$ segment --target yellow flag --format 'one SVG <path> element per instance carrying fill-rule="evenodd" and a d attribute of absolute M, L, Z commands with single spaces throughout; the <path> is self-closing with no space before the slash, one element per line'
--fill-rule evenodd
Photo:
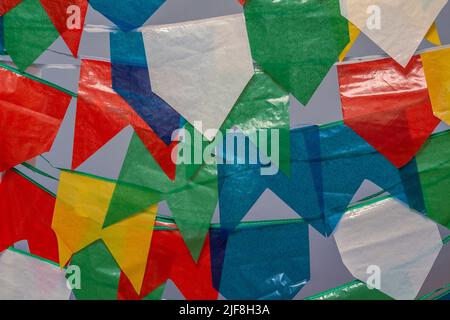
<path fill-rule="evenodd" d="M 433 23 L 426 36 L 426 39 L 433 44 L 438 46 L 441 45 L 442 45 L 438 31 L 437 27 L 435 23 Z"/>
<path fill-rule="evenodd" d="M 355 25 L 350 22 L 348 22 L 349 37 L 350 39 L 349 43 L 347 45 L 341 53 L 339 57 L 339 61 L 343 61 L 347 54 L 350 50 L 356 41 L 360 33 L 360 31 Z"/>
<path fill-rule="evenodd" d="M 130 280 L 138 294 L 140 291 L 145 272 L 157 210 L 157 205 L 152 206 L 143 212 L 103 229 L 102 228 L 115 187 L 115 183 L 75 173 L 63 172 L 60 177 L 60 181 L 52 224 L 53 229 L 57 236 L 61 267 L 66 264 L 73 254 L 81 250 L 92 243 L 100 239 L 104 242 L 121 269 Z"/>
<path fill-rule="evenodd" d="M 433 109 L 435 116 L 449 124 L 450 124 L 450 49 L 445 49 L 441 50 L 431 51 L 421 55 L 425 73 L 428 89 Z"/>

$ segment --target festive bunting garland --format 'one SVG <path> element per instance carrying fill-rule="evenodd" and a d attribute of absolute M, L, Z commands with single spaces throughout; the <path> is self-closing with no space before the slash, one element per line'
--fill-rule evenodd
<path fill-rule="evenodd" d="M 0 6 L 0 53 L 8 53 L 19 70 L 0 64 L 0 172 L 5 170 L 0 183 L 0 252 L 22 240 L 27 240 L 30 253 L 52 261 L 63 267 L 79 266 L 84 269 L 83 289 L 72 289 L 79 299 L 160 299 L 170 279 L 186 299 L 217 299 L 220 295 L 228 299 L 293 299 L 310 279 L 309 225 L 326 237 L 334 237 L 345 267 L 360 281 L 366 281 L 367 265 L 383 266 L 383 288 L 369 295 L 359 281 L 310 299 L 369 297 L 376 299 L 415 299 L 443 245 L 437 224 L 450 228 L 449 202 L 446 191 L 450 185 L 450 131 L 432 134 L 441 120 L 449 123 L 450 89 L 450 48 L 439 48 L 413 56 L 422 38 L 441 44 L 434 21 L 447 1 L 439 0 L 420 11 L 418 28 L 408 25 L 403 33 L 390 18 L 388 41 L 380 37 L 380 33 L 362 26 L 360 5 L 342 0 L 281 1 L 257 0 L 240 1 L 244 6 L 244 14 L 159 26 L 141 27 L 165 0 L 143 1 L 63 0 L 57 3 L 45 0 L 6 0 Z M 76 58 L 89 4 L 122 29 L 110 33 L 111 62 L 82 59 L 78 95 L 23 72 L 61 36 Z M 359 35 L 358 27 L 393 58 L 338 63 L 337 68 L 344 121 L 322 126 L 309 126 L 290 130 L 289 93 L 306 106 L 332 65 L 344 58 Z M 25 162 L 50 150 L 72 99 L 77 98 L 72 167 L 59 169 L 56 178 Z M 118 178 L 112 180 L 75 170 L 129 125 L 134 129 Z M 290 221 L 242 223 L 243 218 L 268 188 L 302 218 Z M 257 154 L 255 163 L 226 161 L 236 153 L 225 144 L 229 129 L 234 129 L 250 148 L 245 157 Z M 269 148 L 260 146 L 253 130 L 279 130 L 279 158 L 271 158 L 275 172 L 263 175 L 275 137 L 268 137 Z M 391 196 L 351 205 L 354 196 L 365 180 L 373 182 Z M 14 166 L 20 165 L 59 184 L 56 196 Z M 62 272 L 50 269 L 55 297 L 65 297 Z M 195 148 L 214 158 L 211 164 L 204 159 L 187 163 L 185 150 Z M 200 146 L 172 137 L 180 129 L 201 140 Z M 157 217 L 158 205 L 165 200 L 174 220 Z M 220 211 L 220 225 L 210 225 L 217 206 Z M 19 261 L 12 249 L 0 261 Z M 405 34 L 411 35 L 403 49 L 396 45 Z M 213 156 L 212 151 L 220 142 L 225 148 Z M 201 120 L 215 132 L 195 122 Z M 391 239 L 390 247 L 381 245 Z"/>

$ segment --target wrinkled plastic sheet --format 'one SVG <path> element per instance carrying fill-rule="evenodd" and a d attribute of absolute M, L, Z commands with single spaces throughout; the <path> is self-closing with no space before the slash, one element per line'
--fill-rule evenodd
<path fill-rule="evenodd" d="M 68 287 L 66 283 L 65 272 L 57 266 L 30 256 L 10 250 L 0 253 L 0 285 L 2 289 L 0 291 L 0 299 L 15 300 L 69 300 L 71 290 Z"/>
<path fill-rule="evenodd" d="M 348 21 L 340 15 L 339 0 L 324 1 L 318 0 L 299 1 L 295 0 L 252 0 L 245 3 L 244 9 L 252 55 L 257 64 L 278 83 L 297 98 L 303 105 L 307 104 L 322 81 L 349 41 Z"/>
<path fill-rule="evenodd" d="M 399 63 L 402 67 L 406 67 L 412 57 L 440 12 L 446 4 L 448 0 L 399 0 L 394 2 L 389 0 L 340 0 L 341 10 L 341 14 L 355 25 L 390 56 Z M 378 18 L 381 19 L 379 25 L 374 24 Z"/>
<path fill-rule="evenodd" d="M 247 35 L 245 22 L 242 14 L 200 20 L 159 26 L 145 26 L 142 30 L 151 83 L 154 92 L 171 106 L 208 139 L 212 140 L 214 136 L 208 129 L 219 129 L 254 73 L 253 65 Z"/>
<path fill-rule="evenodd" d="M 334 236 L 343 261 L 353 276 L 365 283 L 373 273 L 368 268 L 372 266 L 378 267 L 380 272 L 380 291 L 398 300 L 412 299 L 416 297 L 433 265 L 443 245 L 439 230 L 436 224 L 417 212 L 406 207 L 394 199 L 389 198 L 366 206 L 353 209 L 346 213 Z"/>
<path fill-rule="evenodd" d="M 343 114 L 345 123 L 396 166 L 400 168 L 406 164 L 412 159 L 429 137 L 441 121 L 433 115 L 423 64 L 420 56 L 414 56 L 406 68 L 401 67 L 391 59 L 386 59 L 342 64 L 338 65 L 338 73 Z"/>

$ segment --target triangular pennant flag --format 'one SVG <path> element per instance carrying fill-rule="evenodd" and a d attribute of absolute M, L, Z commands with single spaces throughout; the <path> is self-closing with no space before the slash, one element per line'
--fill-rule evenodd
<path fill-rule="evenodd" d="M 331 233 L 338 224 L 354 196 L 366 179 L 411 207 L 420 212 L 425 212 L 422 193 L 416 163 L 414 159 L 401 169 L 397 168 L 382 155 L 347 126 L 342 124 L 336 124 L 320 128 L 320 157 L 317 161 L 321 167 L 322 179 L 321 190 L 321 196 L 323 200 L 323 211 L 329 222 L 329 229 L 327 234 Z"/>
<path fill-rule="evenodd" d="M 182 235 L 194 258 L 197 259 L 201 251 L 213 215 L 217 204 L 217 175 L 215 165 L 203 165 L 192 178 L 186 179 L 186 165 L 178 165 L 175 180 L 171 181 L 159 167 L 138 136 L 134 135 L 129 147 L 105 222 L 105 227 L 134 215 L 138 212 L 149 206 L 165 200 L 168 204 Z"/>
<path fill-rule="evenodd" d="M 225 238 L 223 230 L 217 229 L 211 229 L 211 249 L 213 277 L 220 279 L 218 290 L 225 298 L 235 300 L 283 300 L 292 299 L 310 279 L 310 253 L 308 224 L 303 221 L 290 223 L 276 224 L 260 224 L 254 223 L 238 228 Z"/>
<path fill-rule="evenodd" d="M 152 154 L 165 173 L 172 179 L 174 178 L 176 165 L 172 162 L 171 157 L 172 150 L 176 145 L 176 141 L 167 146 L 158 136 L 118 94 L 113 90 L 112 85 L 111 64 L 107 62 L 90 60 L 83 60 L 81 67 L 75 127 L 75 131 L 74 146 L 72 168 L 77 168 L 87 159 L 128 125 L 132 125 L 136 132 L 143 141 L 146 147 Z"/>
<path fill-rule="evenodd" d="M 55 234 L 51 228 L 51 224 L 55 203 L 54 197 L 42 188 L 34 184 L 27 178 L 16 172 L 11 170 L 6 172 L 1 179 L 0 186 L 0 251 L 4 250 L 18 241 L 23 240 L 27 240 L 30 253 L 35 254 L 43 258 L 51 260 L 55 262 L 59 262 L 57 241 Z"/>
<path fill-rule="evenodd" d="M 0 172 L 26 161 L 50 150 L 69 105 L 72 97 L 68 94 L 55 88 L 37 81 L 33 78 L 20 74 L 13 69 L 0 67 L 0 146 Z"/>
<path fill-rule="evenodd" d="M 448 124 L 450 124 L 450 49 L 439 50 L 431 51 L 421 54 L 422 63 L 423 63 L 426 80 L 433 110 L 434 115 Z"/>
<path fill-rule="evenodd" d="M 104 229 L 102 228 L 108 207 L 115 187 L 114 183 L 107 181 L 69 172 L 64 172 L 61 174 L 52 226 L 58 237 L 61 266 L 65 265 L 72 255 L 99 239 L 103 241 L 122 270 L 130 279 L 136 291 L 140 292 L 145 270 L 147 257 L 150 246 L 157 208 L 156 206 L 150 206 L 132 217 L 121 222 Z"/>
<path fill-rule="evenodd" d="M 170 144 L 173 132 L 180 127 L 181 121 L 181 116 L 170 106 L 163 100 L 153 93 L 150 81 L 142 34 L 137 32 L 125 33 L 116 32 L 110 35 L 110 46 L 112 66 L 112 82 L 114 90 L 119 94 L 153 130 L 166 144 Z"/>
<path fill-rule="evenodd" d="M 411 58 L 414 54 L 440 12 L 446 4 L 448 0 L 398 0 L 394 2 L 390 0 L 340 0 L 341 10 L 342 15 L 361 30 L 365 34 L 403 67 L 407 66 Z"/>
<path fill-rule="evenodd" d="M 37 59 L 59 36 L 58 32 L 41 4 L 38 0 L 22 0 L 22 2 L 4 15 L 4 29 L 5 47 L 8 54 L 19 69 L 23 71 Z"/>
<path fill-rule="evenodd" d="M 288 177 L 290 173 L 290 113 L 289 94 L 281 87 L 268 75 L 259 69 L 256 69 L 254 75 L 244 90 L 220 129 L 224 137 L 229 130 L 238 130 L 246 135 L 254 145 L 259 147 L 257 134 L 261 135 L 261 130 L 268 130 L 266 131 L 278 130 L 279 136 L 279 141 L 277 142 L 279 149 L 279 157 L 274 165 L 282 170 Z M 268 141 L 268 145 L 272 145 L 272 141 Z M 263 156 L 268 156 L 267 152 Z M 259 151 L 264 152 L 264 150 Z"/>
<path fill-rule="evenodd" d="M 116 300 L 118 297 L 118 289 L 120 276 L 121 272 L 119 267 L 114 259 L 102 241 L 96 241 L 82 250 L 74 254 L 71 260 L 71 265 L 78 266 L 82 272 L 79 288 L 73 288 L 72 291 L 78 300 Z"/>
<path fill-rule="evenodd" d="M 447 209 L 450 204 L 450 199 L 447 195 L 450 185 L 450 132 L 434 135 L 419 153 L 416 158 L 420 179 L 427 215 L 427 217 L 440 224 L 450 229 L 450 213 Z"/>
<path fill-rule="evenodd" d="M 301 1 L 281 0 L 277 1 L 267 0 L 250 0 L 245 3 L 244 10 L 251 48 L 253 57 L 257 64 L 285 89 L 293 94 L 305 106 L 309 101 L 318 87 L 349 41 L 348 23 L 340 14 L 338 0 L 331 0 L 325 1 L 319 0 Z"/>
<path fill-rule="evenodd" d="M 437 46 L 443 45 L 442 44 L 439 33 L 437 27 L 436 23 L 433 23 L 433 24 L 429 30 L 425 37 L 429 42 Z"/>
<path fill-rule="evenodd" d="M 320 168 L 308 159 L 309 155 L 319 158 L 319 143 L 317 130 L 313 128 L 291 131 L 291 146 L 290 155 L 291 177 L 286 176 L 283 172 L 279 171 L 271 175 L 262 174 L 261 169 L 264 167 L 259 160 L 256 164 L 251 164 L 249 155 L 253 153 L 254 145 L 249 142 L 245 164 L 235 163 L 218 164 L 219 182 L 219 200 L 221 225 L 227 229 L 234 229 L 263 193 L 266 189 L 270 189 L 297 213 L 309 222 L 321 229 L 326 222 L 322 215 L 318 195 L 316 188 L 320 182 Z"/>
<path fill-rule="evenodd" d="M 440 122 L 433 114 L 423 67 L 420 56 L 414 56 L 407 68 L 403 69 L 393 59 L 386 59 L 338 65 L 338 73 L 344 122 L 396 166 L 401 167 L 408 163 L 416 154 Z"/>
<path fill-rule="evenodd" d="M 219 129 L 254 73 L 245 23 L 243 15 L 234 15 L 160 26 L 149 26 L 142 29 L 144 43 L 152 88 L 154 92 L 171 106 L 209 140 L 213 139 L 214 135 L 210 129 Z"/>
<path fill-rule="evenodd" d="M 349 211 L 342 220 L 335 234 L 336 242 L 344 263 L 349 270 L 357 279 L 370 284 L 370 277 L 374 274 L 380 275 L 379 290 L 395 299 L 404 300 L 414 299 L 417 295 L 438 256 L 443 244 L 436 224 L 393 199 L 386 199 L 365 207 L 356 208 Z M 368 273 L 370 267 L 373 271 Z"/>
<path fill-rule="evenodd" d="M 124 31 L 129 31 L 143 25 L 159 8 L 166 0 L 89 0 L 89 3 L 93 8 L 101 13 Z"/>
<path fill-rule="evenodd" d="M 119 299 L 141 299 L 162 285 L 169 279 L 173 281 L 184 297 L 188 300 L 217 300 L 218 292 L 212 287 L 211 265 L 209 237 L 206 238 L 205 243 L 197 262 L 194 261 L 178 230 L 155 230 L 153 236 L 150 252 L 148 258 L 147 267 L 140 295 L 136 294 L 127 276 L 122 273 L 119 285 Z M 174 228 L 171 224 L 170 228 Z"/>
<path fill-rule="evenodd" d="M 78 50 L 84 26 L 84 24 L 88 6 L 88 0 L 39 0 L 56 28 L 74 56 L 78 57 Z"/>

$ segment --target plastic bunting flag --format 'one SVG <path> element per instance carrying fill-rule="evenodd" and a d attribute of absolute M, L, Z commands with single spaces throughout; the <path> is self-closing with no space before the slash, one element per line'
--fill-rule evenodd
<path fill-rule="evenodd" d="M 439 230 L 436 224 L 392 199 L 386 199 L 365 207 L 355 208 L 347 213 L 341 222 L 335 234 L 336 242 L 344 263 L 351 273 L 360 280 L 370 284 L 369 279 L 375 271 L 367 272 L 376 269 L 381 272 L 379 287 L 382 292 L 396 299 L 403 300 L 410 300 L 416 297 L 431 269 L 443 245 Z"/>
<path fill-rule="evenodd" d="M 266 224 L 256 222 L 241 226 L 229 234 L 221 229 L 211 228 L 211 248 L 213 265 L 212 269 L 216 287 L 225 298 L 236 300 L 284 300 L 293 298 L 310 279 L 310 258 L 308 226 L 304 221 L 299 222 Z"/>
<path fill-rule="evenodd" d="M 260 169 L 264 166 L 259 156 L 257 164 L 250 164 L 250 154 L 255 151 L 250 150 L 256 146 L 248 142 L 245 165 L 235 162 L 218 165 L 219 183 L 219 201 L 221 225 L 226 229 L 231 230 L 235 228 L 266 189 L 270 189 L 295 211 L 307 221 L 320 229 L 325 222 L 320 209 L 320 202 L 316 188 L 320 182 L 320 166 L 308 161 L 308 154 L 318 152 L 319 138 L 316 130 L 307 128 L 303 130 L 295 130 L 291 132 L 291 147 L 290 156 L 291 176 L 289 177 L 280 171 L 273 175 L 262 175 Z M 320 158 L 319 153 L 315 157 Z"/>
<path fill-rule="evenodd" d="M 429 51 L 421 54 L 422 62 L 424 66 L 425 75 L 432 104 L 433 111 L 435 116 L 447 123 L 450 124 L 450 49 L 439 50 Z"/>
<path fill-rule="evenodd" d="M 0 292 L 0 299 L 5 300 L 69 300 L 71 290 L 67 286 L 64 270 L 60 270 L 58 266 L 42 260 L 17 251 L 13 249 L 3 251 L 0 257 L 0 285 L 2 289 Z"/>
<path fill-rule="evenodd" d="M 418 154 L 416 159 L 419 172 L 420 172 L 420 179 L 427 215 L 427 217 L 440 224 L 450 229 L 450 212 L 446 209 L 450 203 L 450 199 L 447 195 L 447 191 L 450 186 L 450 132 L 437 134 L 432 137 L 424 147 Z"/>
<path fill-rule="evenodd" d="M 142 32 L 152 88 L 155 94 L 164 100 L 189 122 L 209 140 L 213 139 L 214 135 L 210 129 L 219 129 L 254 73 L 253 65 L 248 40 L 244 17 L 240 14 L 160 26 L 148 26 L 143 28 Z"/>
<path fill-rule="evenodd" d="M 324 215 L 328 220 L 328 236 L 332 232 L 339 222 L 353 198 L 361 186 L 366 180 L 373 183 L 399 200 L 420 212 L 425 212 L 416 162 L 414 159 L 400 169 L 396 167 L 346 125 L 337 124 L 323 127 L 319 129 L 320 135 L 320 161 L 322 178 L 321 193 L 323 197 L 323 209 Z"/>
<path fill-rule="evenodd" d="M 3 16 L 5 45 L 6 51 L 19 69 L 24 70 L 30 65 L 61 35 L 74 56 L 77 56 L 80 41 L 84 25 L 84 21 L 86 14 L 88 5 L 86 0 L 61 0 L 57 1 L 47 0 L 23 0 Z"/>
<path fill-rule="evenodd" d="M 305 1 L 289 0 L 274 1 L 270 0 L 247 0 L 244 6 L 244 11 L 253 58 L 259 66 L 284 88 L 295 96 L 302 104 L 306 105 L 336 60 L 349 42 L 348 21 L 340 15 L 339 0 L 309 0 Z"/>
<path fill-rule="evenodd" d="M 175 110 L 153 92 L 150 81 L 142 34 L 137 32 L 123 33 L 116 32 L 110 34 L 110 45 L 112 69 L 112 80 L 113 88 L 155 132 L 167 145 L 171 143 L 172 133 L 179 128 L 183 119 Z"/>
<path fill-rule="evenodd" d="M 324 235 L 330 235 L 333 231 L 356 193 L 365 180 L 369 180 L 417 210 L 421 212 L 425 212 L 415 159 L 399 170 L 385 158 L 347 126 L 339 124 L 319 128 L 315 126 L 291 130 L 291 178 L 286 177 L 281 171 L 275 175 L 261 175 L 260 170 L 261 164 L 224 164 L 218 166 L 219 180 L 219 199 L 222 227 L 229 229 L 234 229 L 266 189 L 270 189 L 305 220 Z"/>
<path fill-rule="evenodd" d="M 105 227 L 134 215 L 146 208 L 162 201 L 166 201 L 189 248 L 195 260 L 199 257 L 211 220 L 217 205 L 217 174 L 215 165 L 202 165 L 192 178 L 186 176 L 186 165 L 178 165 L 175 178 L 172 182 L 159 167 L 138 136 L 134 134 L 129 146 L 106 219 Z"/>
<path fill-rule="evenodd" d="M 172 280 L 176 286 L 187 300 L 215 300 L 218 296 L 218 292 L 212 287 L 211 262 L 209 237 L 206 238 L 205 244 L 197 261 L 194 261 L 178 230 L 170 230 L 175 225 L 169 224 L 164 227 L 169 230 L 155 230 L 153 235 L 152 244 L 148 258 L 147 267 L 143 283 L 141 294 L 137 295 L 133 290 L 130 281 L 123 273 L 120 278 L 118 295 L 119 299 L 141 299 L 147 296 L 163 284 L 168 280 Z"/>
<path fill-rule="evenodd" d="M 107 62 L 88 60 L 83 60 L 81 67 L 75 127 L 74 146 L 72 168 L 77 168 L 86 160 L 127 126 L 132 125 L 135 130 L 162 169 L 172 180 L 175 176 L 176 165 L 171 160 L 172 149 L 176 146 L 177 142 L 167 145 L 145 122 L 122 97 L 113 90 L 111 64 Z"/>
<path fill-rule="evenodd" d="M 0 143 L 1 147 L 0 154 L 0 172 L 1 172 L 50 150 L 63 119 L 72 97 L 67 93 L 38 81 L 34 77 L 18 73 L 18 71 L 6 66 L 0 66 Z"/>
<path fill-rule="evenodd" d="M 79 289 L 75 288 L 72 290 L 75 296 L 79 300 L 117 300 L 118 285 L 121 271 L 120 268 L 105 245 L 102 241 L 96 241 L 73 255 L 70 263 L 79 267 L 82 272 L 80 287 Z"/>
<path fill-rule="evenodd" d="M 101 13 L 124 31 L 129 31 L 141 26 L 158 10 L 160 6 L 164 4 L 166 0 L 89 0 L 89 3 L 93 8 Z"/>
<path fill-rule="evenodd" d="M 348 22 L 349 34 L 350 41 L 339 57 L 339 61 L 343 61 L 348 53 L 350 51 L 357 39 L 360 34 L 360 30 L 353 24 L 350 22 Z M 442 44 L 441 41 L 437 27 L 435 23 L 433 23 L 433 24 L 429 30 L 425 37 L 427 41 L 428 41 L 433 44 L 438 46 Z"/>
<path fill-rule="evenodd" d="M 52 261 L 58 263 L 58 249 L 56 236 L 51 227 L 55 201 L 53 196 L 15 171 L 11 170 L 5 173 L 1 180 L 0 187 L 0 218 L 2 222 L 0 232 L 0 252 L 19 241 L 26 240 L 31 253 Z"/>
<path fill-rule="evenodd" d="M 357 27 L 396 61 L 403 67 L 406 67 L 417 49 L 440 12 L 447 3 L 447 0 L 398 0 L 394 2 L 389 0 L 340 0 L 341 14 Z"/>
<path fill-rule="evenodd" d="M 223 124 L 221 128 L 222 135 L 225 138 L 230 129 L 238 133 L 243 133 L 256 146 L 263 156 L 268 157 L 271 152 L 270 148 L 273 144 L 271 139 L 275 138 L 268 134 L 267 150 L 260 144 L 262 134 L 260 130 L 278 130 L 278 136 L 279 140 L 277 142 L 279 150 L 279 159 L 274 158 L 274 165 L 287 175 L 290 176 L 290 113 L 289 94 L 281 87 L 268 75 L 259 69 L 256 69 L 254 75 L 247 85 L 236 103 Z"/>
<path fill-rule="evenodd" d="M 351 128 L 397 167 L 401 167 L 408 163 L 419 150 L 441 121 L 434 116 L 429 95 L 428 86 L 420 56 L 415 56 L 404 70 L 393 59 L 386 59 L 342 64 L 338 65 L 338 73 L 343 114 L 345 124 Z"/>
<path fill-rule="evenodd" d="M 157 206 L 150 206 L 143 208 L 141 212 L 116 224 L 103 228 L 105 218 L 114 191 L 115 183 L 83 175 L 67 172 L 63 172 L 60 177 L 58 192 L 52 224 L 58 239 L 58 246 L 61 266 L 65 265 L 73 254 L 81 250 L 96 241 L 102 239 L 122 271 L 127 274 L 136 292 L 140 292 L 146 266 L 147 256 L 149 251 L 156 214 Z"/>

